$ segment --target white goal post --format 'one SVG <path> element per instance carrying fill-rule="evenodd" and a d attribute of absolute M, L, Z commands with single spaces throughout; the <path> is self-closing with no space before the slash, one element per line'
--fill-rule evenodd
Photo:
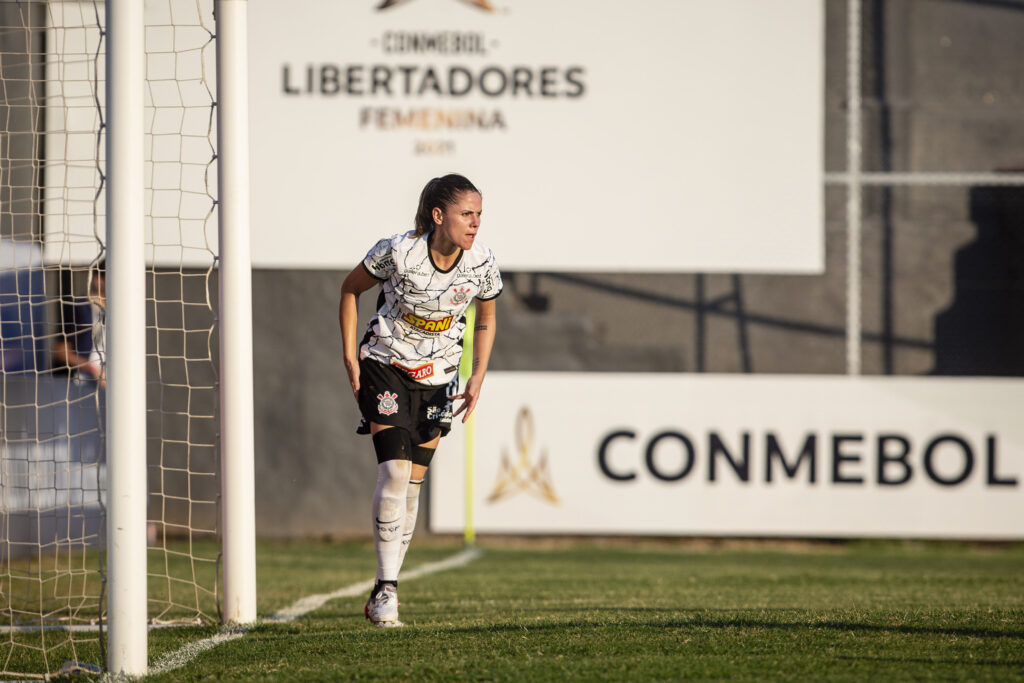
<path fill-rule="evenodd" d="M 143 107 L 145 18 L 143 6 L 135 0 L 107 0 L 107 84 L 108 212 L 107 216 L 109 369 L 107 400 L 110 485 L 108 516 L 109 610 L 109 671 L 139 676 L 147 671 L 146 554 L 146 467 L 136 455 L 145 451 L 145 250 L 139 225 L 144 224 L 144 146 Z M 248 234 L 248 151 L 246 45 L 246 0 L 217 0 L 215 15 L 218 21 L 217 64 L 220 248 L 221 470 L 224 595 L 221 618 L 228 623 L 252 622 L 256 619 L 251 306 L 251 271 Z"/>
<path fill-rule="evenodd" d="M 106 292 L 107 452 L 108 473 L 107 532 L 108 581 L 108 669 L 118 674 L 141 675 L 147 672 L 147 559 L 146 464 L 138 455 L 146 450 L 145 254 L 142 231 L 137 228 L 144 223 L 144 103 L 145 61 L 138 57 L 145 54 L 145 24 L 143 4 L 130 0 L 106 0 L 106 85 L 107 213 L 106 222 L 107 280 Z"/>
<path fill-rule="evenodd" d="M 248 623 L 256 620 L 253 362 L 250 223 L 247 42 L 246 37 L 248 0 L 216 0 L 216 14 L 218 25 L 217 58 L 219 157 L 220 277 L 221 327 L 221 421 L 224 584 L 223 619 L 230 623 Z"/>

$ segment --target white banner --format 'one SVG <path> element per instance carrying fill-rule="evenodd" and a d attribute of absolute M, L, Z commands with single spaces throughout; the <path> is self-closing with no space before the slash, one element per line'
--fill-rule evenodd
<path fill-rule="evenodd" d="M 839 376 L 777 376 L 536 373 L 488 373 L 476 418 L 474 504 L 478 532 L 521 533 L 1024 539 L 1024 424 L 1019 415 L 1024 401 L 1024 381 L 1018 379 L 854 378 Z M 463 428 L 459 425 L 445 441 L 431 471 L 431 528 L 438 533 L 462 532 L 464 520 Z"/>
<path fill-rule="evenodd" d="M 483 190 L 485 207 L 482 241 L 494 249 L 503 268 L 517 270 L 695 271 L 818 273 L 823 269 L 823 0 L 389 0 L 250 2 L 253 263 L 263 267 L 334 268 L 353 265 L 380 236 L 410 230 L 419 192 L 428 178 L 452 171 L 463 172 Z"/>

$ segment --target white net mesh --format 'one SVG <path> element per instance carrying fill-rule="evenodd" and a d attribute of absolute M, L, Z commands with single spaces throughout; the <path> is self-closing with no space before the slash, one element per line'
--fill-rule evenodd
<path fill-rule="evenodd" d="M 104 5 L 98 2 L 0 2 L 0 301 L 3 374 L 0 427 L 0 675 L 53 675 L 67 660 L 102 663 L 101 638 L 105 483 L 102 266 L 105 252 Z M 146 204 L 147 286 L 147 418 L 149 493 L 149 615 L 153 622 L 208 622 L 216 620 L 218 460 L 215 314 L 211 299 L 216 258 L 214 111 L 214 40 L 212 0 L 146 0 Z"/>

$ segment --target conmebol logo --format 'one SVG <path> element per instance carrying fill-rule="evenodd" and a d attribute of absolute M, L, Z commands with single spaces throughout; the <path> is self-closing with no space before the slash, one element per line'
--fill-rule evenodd
<path fill-rule="evenodd" d="M 553 488 L 551 472 L 549 468 L 546 448 L 542 450 L 536 464 L 530 461 L 534 443 L 534 431 L 533 418 L 529 408 L 523 405 L 517 416 L 515 426 L 515 445 L 518 452 L 514 459 L 503 447 L 500 466 L 494 488 L 487 501 L 492 503 L 519 492 L 523 491 L 551 504 L 560 505 L 561 501 Z"/>
<path fill-rule="evenodd" d="M 488 0 L 461 0 L 461 1 L 472 5 L 489 12 L 493 12 L 494 8 Z M 378 11 L 389 9 L 395 6 L 411 1 L 412 0 L 383 0 L 378 7 Z"/>

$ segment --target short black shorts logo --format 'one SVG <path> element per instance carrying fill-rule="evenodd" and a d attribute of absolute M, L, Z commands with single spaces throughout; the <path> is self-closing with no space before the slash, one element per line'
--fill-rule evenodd
<path fill-rule="evenodd" d="M 398 411 L 397 394 L 393 394 L 385 390 L 383 394 L 378 394 L 377 397 L 379 399 L 378 412 L 383 415 L 392 415 Z"/>

